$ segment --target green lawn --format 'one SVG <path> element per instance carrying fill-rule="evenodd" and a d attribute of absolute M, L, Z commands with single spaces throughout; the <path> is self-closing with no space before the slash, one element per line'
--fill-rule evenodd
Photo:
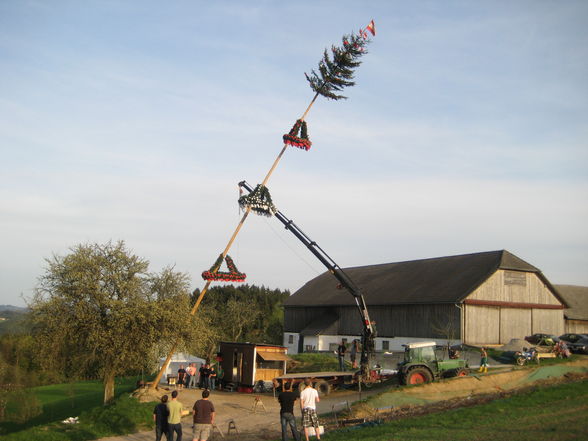
<path fill-rule="evenodd" d="M 329 441 L 349 441 L 361 439 L 363 441 L 391 441 L 395 440 L 412 441 L 460 441 L 495 441 L 506 440 L 527 441 L 547 440 L 551 441 L 588 439 L 588 380 L 550 387 L 543 387 L 508 398 L 498 399 L 486 404 L 436 413 L 424 416 L 407 418 L 372 427 L 345 429 L 329 432 L 325 438 Z"/>
<path fill-rule="evenodd" d="M 133 399 L 128 398 L 128 394 L 135 389 L 136 378 L 117 379 L 115 391 L 117 397 L 114 404 L 106 407 L 102 405 L 103 397 L 103 387 L 101 381 L 87 381 L 29 388 L 26 392 L 31 396 L 35 396 L 42 408 L 42 413 L 23 423 L 8 421 L 0 423 L 0 434 L 3 440 L 11 441 L 26 440 L 87 440 L 120 433 L 131 432 L 143 426 L 150 424 L 152 404 L 142 404 Z M 81 423 L 76 425 L 65 425 L 59 422 L 66 418 L 79 416 Z M 9 417 L 19 403 L 11 403 L 7 410 Z"/>

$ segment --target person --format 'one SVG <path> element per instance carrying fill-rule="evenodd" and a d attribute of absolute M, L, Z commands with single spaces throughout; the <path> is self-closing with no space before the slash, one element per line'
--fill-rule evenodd
<path fill-rule="evenodd" d="M 481 358 L 479 372 L 482 372 L 487 373 L 488 371 L 488 356 L 487 351 L 485 347 L 482 347 L 480 351 L 481 351 Z"/>
<path fill-rule="evenodd" d="M 217 374 L 215 370 L 215 365 L 213 364 L 214 365 L 210 365 L 209 372 L 209 389 L 211 390 L 215 390 L 217 375 Z"/>
<path fill-rule="evenodd" d="M 177 400 L 178 392 L 177 390 L 173 390 L 171 396 L 171 401 L 167 403 L 168 411 L 168 441 L 174 441 L 174 431 L 177 436 L 176 441 L 182 441 L 182 427 L 181 422 L 182 408 L 182 404 Z"/>
<path fill-rule="evenodd" d="M 164 433 L 165 437 L 169 441 L 168 424 L 168 414 L 169 414 L 167 406 L 168 396 L 164 394 L 161 398 L 161 402 L 156 405 L 153 412 L 153 419 L 155 423 L 156 441 L 160 441 Z"/>
<path fill-rule="evenodd" d="M 211 435 L 215 417 L 215 411 L 214 404 L 209 399 L 210 391 L 205 389 L 202 393 L 202 399 L 196 401 L 193 407 L 193 441 L 206 441 Z"/>
<path fill-rule="evenodd" d="M 210 389 L 210 366 L 208 362 L 204 364 L 204 368 L 202 369 L 200 373 L 201 377 L 203 377 L 203 381 L 202 379 L 204 389 Z"/>
<path fill-rule="evenodd" d="M 306 441 L 309 441 L 308 427 L 314 427 L 317 439 L 320 439 L 319 426 L 319 422 L 316 410 L 316 403 L 320 401 L 317 390 L 312 387 L 312 382 L 310 378 L 306 378 L 304 382 L 306 386 L 300 395 L 300 404 L 302 415 L 302 422 L 306 439 Z"/>
<path fill-rule="evenodd" d="M 191 363 L 188 369 L 188 372 L 190 376 L 189 382 L 187 387 L 190 388 L 196 388 L 197 381 L 196 373 L 197 375 L 197 370 L 195 364 L 196 363 Z"/>
<path fill-rule="evenodd" d="M 207 364 L 203 363 L 200 368 L 199 371 L 199 387 L 200 389 L 205 388 L 207 388 L 206 381 L 207 381 L 206 377 L 207 369 Z"/>
<path fill-rule="evenodd" d="M 356 356 L 357 358 L 357 353 L 359 350 L 359 343 L 357 339 L 356 339 L 352 342 L 352 346 L 350 352 L 350 357 L 353 369 L 357 369 L 357 363 Z"/>
<path fill-rule="evenodd" d="M 186 371 L 183 364 L 180 364 L 178 371 L 178 381 L 177 383 L 180 390 L 182 389 L 186 379 Z"/>
<path fill-rule="evenodd" d="M 288 437 L 287 432 L 288 426 L 289 424 L 293 437 L 296 441 L 300 441 L 300 435 L 296 427 L 296 422 L 293 409 L 295 401 L 299 398 L 297 393 L 291 391 L 283 391 L 278 394 L 278 400 L 280 404 L 280 417 L 282 436 L 282 441 L 286 441 Z"/>
<path fill-rule="evenodd" d="M 219 390 L 223 390 L 224 386 L 224 371 L 221 364 L 222 360 L 222 359 L 218 361 L 217 368 L 217 382 L 218 388 Z"/>
<path fill-rule="evenodd" d="M 339 345 L 337 349 L 337 353 L 339 364 L 339 369 L 340 371 L 344 371 L 344 358 L 346 350 L 346 348 L 345 344 L 342 340 L 340 345 Z"/>

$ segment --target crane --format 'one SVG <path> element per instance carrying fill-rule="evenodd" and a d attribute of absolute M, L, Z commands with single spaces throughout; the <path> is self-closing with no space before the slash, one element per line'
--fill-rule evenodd
<path fill-rule="evenodd" d="M 308 249 L 328 270 L 339 282 L 341 288 L 345 288 L 353 297 L 360 315 L 362 326 L 361 353 L 360 362 L 359 380 L 364 383 L 368 383 L 372 382 L 373 376 L 370 370 L 370 360 L 374 351 L 374 342 L 376 334 L 374 325 L 370 319 L 365 299 L 361 290 L 345 272 L 316 242 L 311 239 L 291 220 L 286 217 L 281 211 L 277 210 L 274 215 L 284 226 L 289 231 L 305 245 Z M 251 193 L 254 189 L 245 181 L 240 181 L 239 187 Z"/>

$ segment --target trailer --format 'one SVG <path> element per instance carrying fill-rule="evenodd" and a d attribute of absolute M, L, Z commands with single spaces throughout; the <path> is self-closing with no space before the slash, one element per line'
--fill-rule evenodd
<path fill-rule="evenodd" d="M 293 390 L 297 388 L 300 393 L 305 387 L 305 379 L 310 378 L 314 387 L 318 392 L 320 396 L 326 396 L 333 390 L 346 385 L 351 386 L 357 383 L 357 372 L 353 371 L 345 371 L 343 372 L 335 371 L 329 372 L 312 372 L 285 374 L 274 379 L 274 388 L 281 390 Z"/>

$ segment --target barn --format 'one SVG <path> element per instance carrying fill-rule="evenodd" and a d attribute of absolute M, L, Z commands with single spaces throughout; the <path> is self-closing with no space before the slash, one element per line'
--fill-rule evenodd
<path fill-rule="evenodd" d="M 568 307 L 564 310 L 565 326 L 565 333 L 571 333 L 588 334 L 588 287 L 572 285 L 555 285 L 555 287 L 563 300 L 564 300 Z"/>
<path fill-rule="evenodd" d="M 563 313 L 566 303 L 540 270 L 506 250 L 494 251 L 348 268 L 343 270 L 361 288 L 377 331 L 376 351 L 400 350 L 404 343 L 434 339 L 440 342 L 450 341 L 476 345 L 502 344 L 538 332 L 560 335 L 565 330 Z M 308 282 L 284 302 L 284 344 L 291 353 L 314 351 L 332 351 L 340 341 L 350 341 L 359 337 L 362 330 L 360 317 L 353 298 L 346 290 L 338 289 L 336 279 L 326 271 Z"/>

